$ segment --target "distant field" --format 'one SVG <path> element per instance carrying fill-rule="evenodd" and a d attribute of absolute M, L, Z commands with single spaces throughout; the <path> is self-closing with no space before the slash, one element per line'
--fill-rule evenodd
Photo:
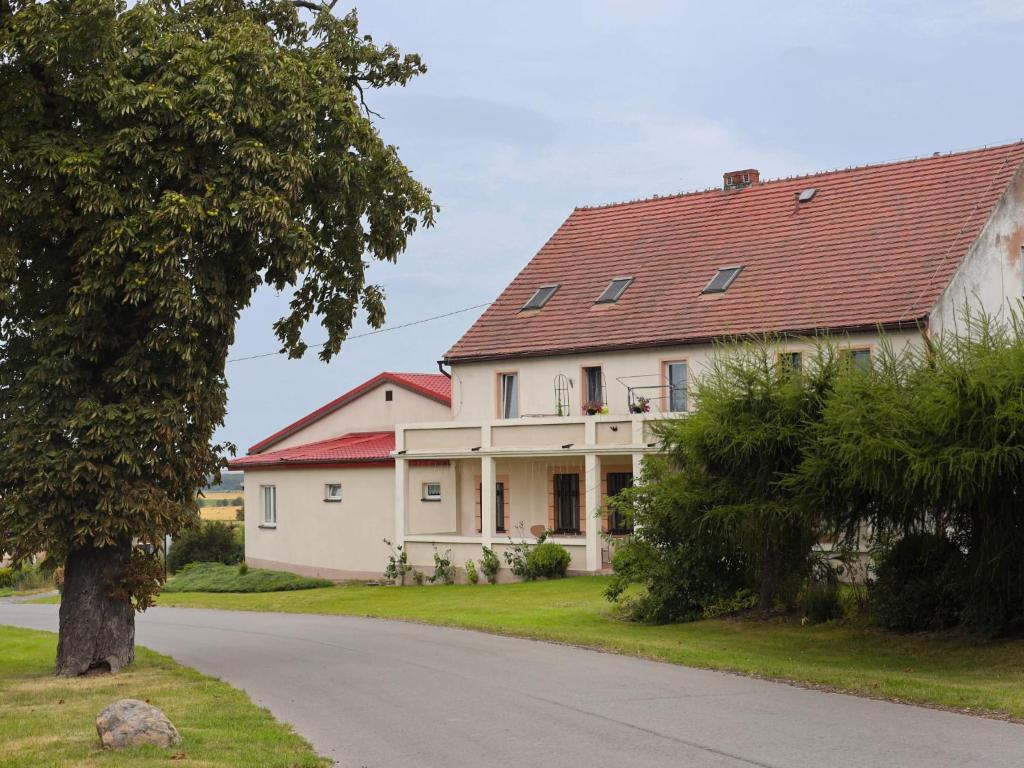
<path fill-rule="evenodd" d="M 237 512 L 242 509 L 242 505 L 223 504 L 242 498 L 242 491 L 206 491 L 200 498 L 200 515 L 203 520 L 218 521 L 233 521 L 237 519 Z"/>

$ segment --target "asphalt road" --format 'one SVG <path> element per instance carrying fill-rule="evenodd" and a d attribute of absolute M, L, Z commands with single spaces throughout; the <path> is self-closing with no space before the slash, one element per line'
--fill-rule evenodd
<path fill-rule="evenodd" d="M 1024 726 L 796 687 L 551 644 L 413 624 L 360 618 L 155 608 L 138 618 L 137 642 L 239 687 L 309 739 L 320 753 L 345 766 L 481 767 L 492 766 L 582 768 L 658 766 L 827 768 L 832 766 L 929 768 L 1024 767 Z M 0 604 L 0 623 L 55 630 L 56 606 Z"/>

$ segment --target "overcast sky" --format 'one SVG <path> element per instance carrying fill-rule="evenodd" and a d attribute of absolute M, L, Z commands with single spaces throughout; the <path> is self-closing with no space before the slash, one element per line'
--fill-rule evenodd
<path fill-rule="evenodd" d="M 687 2 L 519 0 L 514 3 L 373 1 L 358 5 L 362 28 L 376 39 L 422 55 L 430 71 L 406 88 L 370 95 L 371 106 L 384 116 L 379 129 L 442 206 L 435 229 L 416 234 L 397 265 L 377 265 L 371 274 L 388 294 L 388 325 L 397 325 L 493 300 L 575 207 L 717 186 L 724 171 L 755 166 L 768 178 L 1012 141 L 1024 137 L 1024 92 L 1020 88 L 1024 4 L 1016 0 L 945 2 Z M 243 455 L 249 445 L 383 370 L 436 371 L 436 362 L 483 310 L 479 309 L 439 321 L 350 341 L 329 366 L 310 354 L 298 362 L 280 356 L 228 363 L 229 406 L 219 439 L 234 441 Z M 272 322 L 286 311 L 287 296 L 263 289 L 242 316 L 230 359 L 275 350 Z M 318 326 L 304 334 L 311 344 L 325 338 Z"/>

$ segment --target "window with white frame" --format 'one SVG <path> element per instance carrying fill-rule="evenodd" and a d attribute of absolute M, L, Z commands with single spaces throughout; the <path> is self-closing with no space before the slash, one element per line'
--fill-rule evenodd
<path fill-rule="evenodd" d="M 438 482 L 425 482 L 422 487 L 422 501 L 441 501 L 441 484 Z"/>
<path fill-rule="evenodd" d="M 276 487 L 272 485 L 261 486 L 262 504 L 262 525 L 269 527 L 276 527 L 277 518 L 276 511 Z"/>
<path fill-rule="evenodd" d="M 324 500 L 330 502 L 340 502 L 342 499 L 342 486 L 338 483 L 327 483 L 324 488 Z"/>
<path fill-rule="evenodd" d="M 688 410 L 687 405 L 687 363 L 683 361 L 666 363 L 666 376 L 668 384 L 668 410 L 672 412 L 684 412 Z"/>
<path fill-rule="evenodd" d="M 518 377 L 516 373 L 499 373 L 499 386 L 500 408 L 499 412 L 500 418 L 509 419 L 518 417 Z"/>

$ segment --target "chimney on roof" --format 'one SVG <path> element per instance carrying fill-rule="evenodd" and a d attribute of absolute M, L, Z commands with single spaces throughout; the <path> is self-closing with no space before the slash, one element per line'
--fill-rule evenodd
<path fill-rule="evenodd" d="M 742 189 L 755 184 L 759 183 L 759 171 L 756 169 L 745 169 L 736 171 L 728 172 L 723 175 L 723 189 L 726 191 Z"/>

